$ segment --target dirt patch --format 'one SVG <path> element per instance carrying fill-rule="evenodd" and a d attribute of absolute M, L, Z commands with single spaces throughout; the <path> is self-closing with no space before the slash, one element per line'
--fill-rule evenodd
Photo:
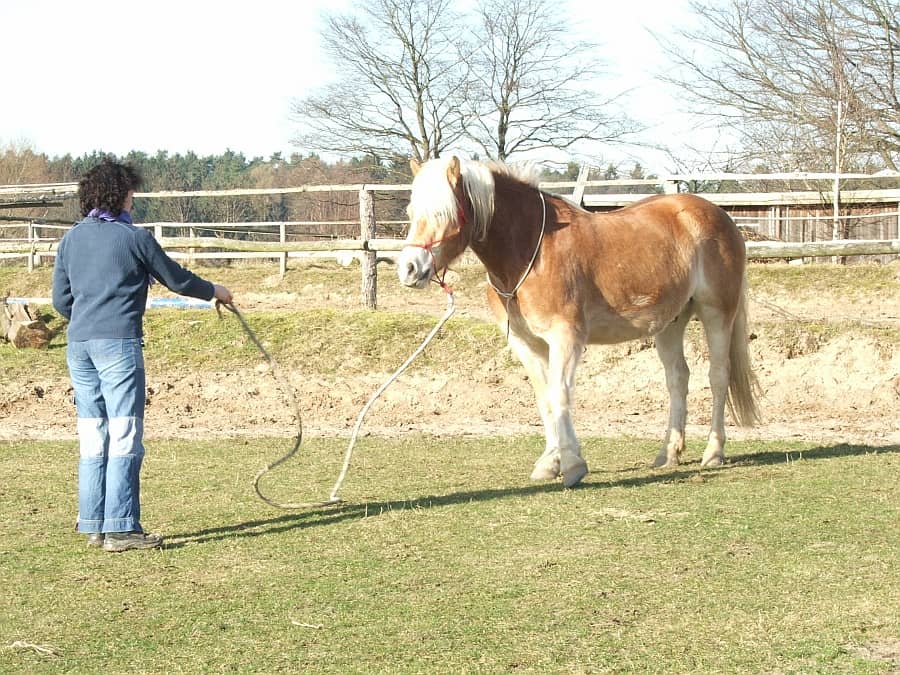
<path fill-rule="evenodd" d="M 848 652 L 866 660 L 890 664 L 900 668 L 900 639 L 896 638 L 884 638 L 874 640 L 866 644 L 857 646 L 852 645 L 847 647 Z"/>
<path fill-rule="evenodd" d="M 765 326 L 788 326 L 799 317 L 816 320 L 828 313 L 874 325 L 889 325 L 900 313 L 900 299 L 890 298 L 844 307 L 827 299 L 791 305 L 788 298 L 756 298 L 751 304 L 751 316 L 761 318 L 750 346 L 762 390 L 763 423 L 754 429 L 729 428 L 729 437 L 798 440 L 828 443 L 865 443 L 877 446 L 900 444 L 896 411 L 900 398 L 900 356 L 891 342 L 878 340 L 877 333 L 786 334 Z M 542 433 L 530 385 L 521 367 L 508 368 L 509 354 L 486 354 L 484 364 L 471 379 L 449 372 L 405 374 L 373 406 L 363 426 L 364 433 L 391 435 L 411 432 L 456 435 Z M 261 362 L 238 371 L 198 373 L 162 373 L 150 363 L 148 369 L 146 437 L 221 437 L 245 435 L 291 436 L 297 429 L 290 400 Z M 574 422 L 581 435 L 661 437 L 667 418 L 667 396 L 662 368 L 650 341 L 589 348 L 579 369 Z M 0 382 L 0 440 L 74 438 L 75 428 L 70 386 L 66 379 L 46 379 L 36 373 L 25 382 Z M 319 377 L 296 369 L 286 374 L 297 394 L 306 434 L 348 436 L 360 410 L 390 373 Z M 686 353 L 692 373 L 689 401 L 689 441 L 699 453 L 708 428 L 710 399 L 703 340 L 693 328 Z M 352 306 L 352 299 L 312 288 L 299 293 L 267 295 L 265 289 L 242 298 L 243 306 L 273 308 L 325 303 L 330 306 Z M 385 296 L 384 309 L 411 309 L 440 315 L 446 306 L 442 295 L 408 293 Z M 456 300 L 462 316 L 487 317 L 483 296 L 475 291 Z"/>

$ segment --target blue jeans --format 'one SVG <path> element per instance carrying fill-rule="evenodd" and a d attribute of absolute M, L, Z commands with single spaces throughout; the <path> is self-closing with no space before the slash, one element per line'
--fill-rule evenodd
<path fill-rule="evenodd" d="M 122 339 L 94 339 L 68 343 L 67 360 L 75 396 L 80 454 L 78 477 L 79 509 L 77 528 L 82 533 L 109 532 L 143 532 L 140 522 L 140 494 L 139 477 L 144 451 L 142 443 L 144 409 L 146 400 L 144 360 L 140 338 Z"/>

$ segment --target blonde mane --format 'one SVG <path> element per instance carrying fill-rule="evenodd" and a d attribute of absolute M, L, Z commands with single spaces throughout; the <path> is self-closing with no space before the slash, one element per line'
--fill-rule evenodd
<path fill-rule="evenodd" d="M 495 187 L 494 174 L 502 174 L 536 187 L 538 183 L 538 169 L 534 164 L 510 165 L 495 161 L 478 161 L 460 159 L 460 168 L 464 189 L 473 211 L 472 238 L 479 241 L 484 239 L 494 214 L 494 195 Z M 459 206 L 447 178 L 447 168 L 450 160 L 449 156 L 428 161 L 420 169 L 414 180 L 410 203 L 410 211 L 435 223 L 452 223 L 458 227 Z"/>
<path fill-rule="evenodd" d="M 490 160 L 481 163 L 488 167 L 492 172 L 505 175 L 532 186 L 537 187 L 539 183 L 540 175 L 540 167 L 532 162 L 528 162 L 510 165 L 494 160 Z"/>

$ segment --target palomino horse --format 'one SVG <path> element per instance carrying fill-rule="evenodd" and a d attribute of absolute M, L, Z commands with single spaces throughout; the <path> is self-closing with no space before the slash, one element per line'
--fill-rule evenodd
<path fill-rule="evenodd" d="M 745 245 L 738 228 L 723 210 L 702 198 L 687 194 L 653 196 L 611 213 L 591 213 L 564 199 L 538 190 L 536 180 L 501 164 L 458 160 L 453 157 L 413 165 L 414 178 L 409 208 L 410 230 L 398 262 L 398 277 L 406 286 L 423 288 L 470 246 L 487 269 L 489 306 L 530 377 L 545 430 L 546 446 L 531 475 L 532 480 L 562 478 L 566 488 L 575 485 L 588 473 L 570 415 L 577 366 L 586 343 L 615 343 L 653 335 L 664 368 L 670 400 L 669 429 L 653 466 L 676 466 L 684 449 L 689 370 L 684 356 L 683 339 L 687 322 L 695 315 L 702 322 L 708 343 L 712 412 L 711 427 L 702 461 L 704 468 L 724 463 L 725 403 L 738 423 L 749 426 L 759 418 L 753 392 L 757 383 L 750 367 L 746 336 Z"/>

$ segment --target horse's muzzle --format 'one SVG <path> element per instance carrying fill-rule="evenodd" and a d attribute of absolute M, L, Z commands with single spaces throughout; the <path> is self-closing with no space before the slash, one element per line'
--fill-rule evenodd
<path fill-rule="evenodd" d="M 434 275 L 433 259 L 427 249 L 413 246 L 407 246 L 401 252 L 397 260 L 397 270 L 399 281 L 405 286 L 423 289 Z"/>

